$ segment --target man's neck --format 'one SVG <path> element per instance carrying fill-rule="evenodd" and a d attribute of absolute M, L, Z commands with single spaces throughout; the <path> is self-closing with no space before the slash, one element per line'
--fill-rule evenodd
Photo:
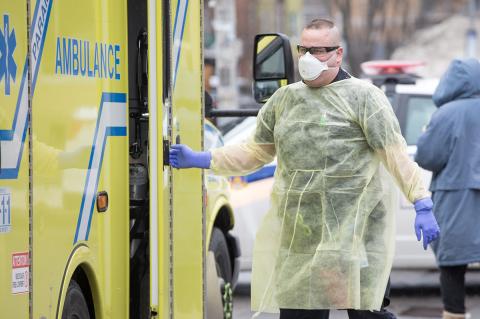
<path fill-rule="evenodd" d="M 346 79 L 351 78 L 351 75 L 347 72 L 345 71 L 340 67 L 335 77 L 330 83 L 333 83 L 342 80 Z"/>
<path fill-rule="evenodd" d="M 318 83 L 319 79 L 317 79 L 313 81 L 308 81 L 302 80 L 306 85 L 312 88 L 319 88 L 330 84 L 341 80 L 347 79 L 351 77 L 351 75 L 349 74 L 340 67 L 339 67 L 337 71 L 335 72 L 331 72 L 331 74 L 328 74 L 328 78 L 326 73 L 325 75 L 325 79 L 324 77 L 320 83 L 319 81 Z"/>

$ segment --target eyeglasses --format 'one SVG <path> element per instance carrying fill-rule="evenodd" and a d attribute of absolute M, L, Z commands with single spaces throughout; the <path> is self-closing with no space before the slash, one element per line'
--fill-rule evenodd
<path fill-rule="evenodd" d="M 303 55 L 307 53 L 308 52 L 313 55 L 323 55 L 327 53 L 335 50 L 339 48 L 339 46 L 325 47 L 306 47 L 299 45 L 297 45 L 297 50 L 300 55 Z"/>

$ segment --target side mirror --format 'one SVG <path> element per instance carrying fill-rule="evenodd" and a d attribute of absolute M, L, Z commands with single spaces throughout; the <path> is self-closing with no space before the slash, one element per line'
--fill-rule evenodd
<path fill-rule="evenodd" d="M 292 53 L 290 43 L 287 36 L 279 33 L 274 33 L 270 34 L 260 34 L 255 36 L 254 50 L 253 73 L 254 80 L 253 89 L 254 98 L 259 103 L 265 103 L 272 94 L 279 88 L 294 81 L 294 66 Z"/>

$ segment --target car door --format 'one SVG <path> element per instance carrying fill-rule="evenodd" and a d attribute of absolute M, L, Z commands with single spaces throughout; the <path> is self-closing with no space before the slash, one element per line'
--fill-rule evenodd
<path fill-rule="evenodd" d="M 398 211 L 396 215 L 397 220 L 396 241 L 396 252 L 393 264 L 395 268 L 432 268 L 436 267 L 433 253 L 430 248 L 426 254 L 421 245 L 417 240 L 414 230 L 414 226 L 415 212 L 412 204 L 406 198 L 403 194 L 399 194 L 399 200 Z M 433 113 L 437 109 L 430 94 L 398 94 L 393 101 L 394 108 L 400 123 L 402 133 L 407 143 L 409 155 L 413 160 L 417 149 L 416 144 L 418 139 L 425 130 Z M 431 178 L 431 172 L 422 169 L 423 180 L 427 188 L 430 184 Z"/>

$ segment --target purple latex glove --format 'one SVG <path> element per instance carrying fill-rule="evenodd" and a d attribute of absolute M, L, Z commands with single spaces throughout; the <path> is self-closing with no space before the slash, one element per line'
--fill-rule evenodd
<path fill-rule="evenodd" d="M 175 168 L 200 168 L 209 169 L 211 160 L 211 152 L 198 152 L 194 151 L 186 145 L 182 144 L 176 144 L 171 146 L 169 154 L 169 161 L 171 166 Z"/>
<path fill-rule="evenodd" d="M 426 251 L 428 244 L 437 239 L 440 234 L 440 230 L 432 211 L 433 205 L 432 199 L 428 197 L 416 201 L 414 204 L 416 212 L 415 225 L 415 231 L 418 242 L 421 240 L 423 234 L 423 246 Z"/>

